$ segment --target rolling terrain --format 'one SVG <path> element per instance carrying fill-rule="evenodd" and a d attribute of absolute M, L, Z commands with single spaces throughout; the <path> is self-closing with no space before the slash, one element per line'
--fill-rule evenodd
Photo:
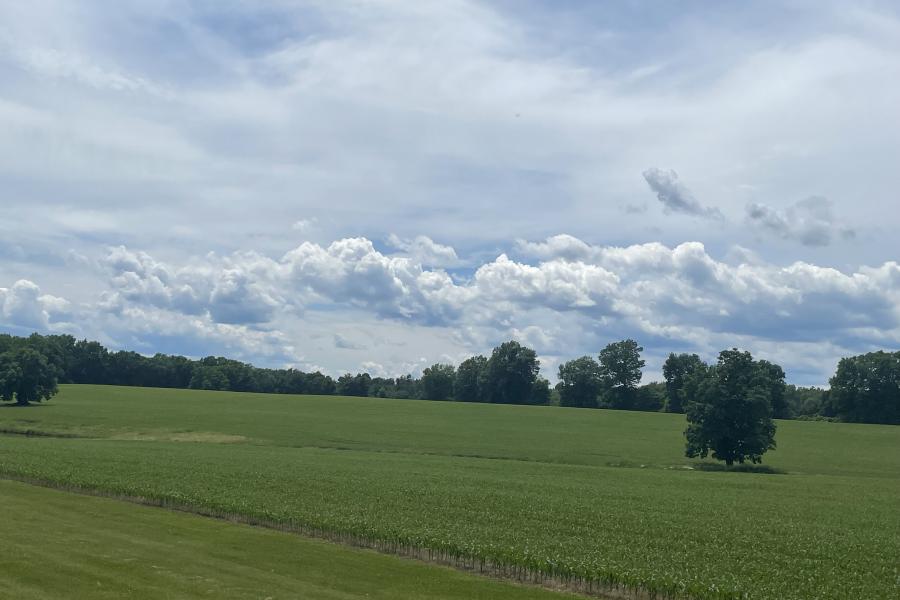
<path fill-rule="evenodd" d="M 766 455 L 767 472 L 721 472 L 712 464 L 683 459 L 682 415 L 338 397 L 288 396 L 95 386 L 63 386 L 59 395 L 45 406 L 0 409 L 0 476 L 165 505 L 434 559 L 516 577 L 569 583 L 572 588 L 702 598 L 894 598 L 897 593 L 900 546 L 900 429 L 888 426 L 778 421 L 778 449 Z"/>

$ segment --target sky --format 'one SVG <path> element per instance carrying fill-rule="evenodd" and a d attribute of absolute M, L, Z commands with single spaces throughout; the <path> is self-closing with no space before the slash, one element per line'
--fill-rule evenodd
<path fill-rule="evenodd" d="M 841 356 L 900 346 L 900 10 L 894 2 L 599 2 L 568 0 L 385 0 L 80 2 L 34 0 L 0 3 L 0 331 L 66 333 L 147 354 L 223 355 L 267 366 L 391 376 L 419 372 L 435 362 L 455 363 L 512 338 L 535 348 L 551 382 L 560 363 L 630 337 L 645 347 L 645 381 L 657 379 L 668 352 L 695 352 L 710 361 L 724 348 L 738 347 L 783 365 L 791 384 L 825 385 Z"/>

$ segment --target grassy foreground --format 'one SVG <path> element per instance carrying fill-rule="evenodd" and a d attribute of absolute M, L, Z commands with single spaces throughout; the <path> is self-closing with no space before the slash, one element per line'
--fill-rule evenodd
<path fill-rule="evenodd" d="M 165 598 L 270 599 L 309 598 L 328 600 L 379 599 L 442 599 L 561 600 L 570 596 L 544 590 L 513 585 L 438 567 L 280 532 L 229 523 L 100 498 L 81 496 L 9 481 L 0 481 L 0 502 L 7 517 L 0 520 L 0 537 L 3 541 L 3 567 L 0 571 L 0 597 L 20 600 L 69 599 L 158 599 Z"/>
<path fill-rule="evenodd" d="M 392 544 L 430 548 L 449 556 L 475 557 L 561 577 L 578 577 L 666 594 L 705 598 L 896 598 L 900 573 L 900 427 L 779 422 L 778 450 L 765 458 L 784 475 L 700 471 L 682 458 L 684 418 L 675 415 L 324 397 L 295 397 L 67 385 L 51 405 L 0 411 L 0 429 L 88 436 L 94 439 L 0 436 L 0 473 L 179 503 L 210 511 L 243 515 L 303 529 L 314 528 Z"/>

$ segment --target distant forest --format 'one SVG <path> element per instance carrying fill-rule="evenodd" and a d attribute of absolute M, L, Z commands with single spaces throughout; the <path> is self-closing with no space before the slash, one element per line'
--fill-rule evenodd
<path fill-rule="evenodd" d="M 110 351 L 97 341 L 79 340 L 69 335 L 41 335 L 36 333 L 26 338 L 0 334 L 0 400 L 24 403 L 52 397 L 57 383 L 98 384 L 290 394 L 334 395 L 515 404 L 547 405 L 681 413 L 691 400 L 692 390 L 717 367 L 705 363 L 695 354 L 670 354 L 663 367 L 664 381 L 640 385 L 643 349 L 633 340 L 616 341 L 600 351 L 598 357 L 584 356 L 559 365 L 559 381 L 554 388 L 540 375 L 536 352 L 514 341 L 502 343 L 488 356 L 473 356 L 457 366 L 439 363 L 425 369 L 419 379 L 409 375 L 394 378 L 374 377 L 367 373 L 345 374 L 335 379 L 320 372 L 264 368 L 214 355 L 196 361 L 182 356 L 158 354 L 148 357 L 132 351 Z M 768 388 L 772 416 L 778 418 L 900 424 L 900 352 L 876 352 L 841 359 L 829 390 L 785 384 L 783 368 L 765 360 L 753 361 L 756 379 Z"/>

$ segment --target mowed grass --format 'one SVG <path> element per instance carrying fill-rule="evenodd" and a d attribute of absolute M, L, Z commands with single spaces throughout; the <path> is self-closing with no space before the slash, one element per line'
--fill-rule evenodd
<path fill-rule="evenodd" d="M 704 598 L 896 598 L 900 589 L 900 427 L 779 421 L 778 448 L 765 461 L 786 474 L 708 472 L 688 469 L 683 454 L 683 418 L 677 415 L 326 397 L 297 397 L 65 385 L 59 397 L 45 407 L 0 409 L 0 429 L 87 435 L 95 439 L 0 437 L 0 473 L 136 496 L 174 501 L 205 509 L 439 550 L 449 555 L 474 556 L 552 574 L 590 578 L 658 592 Z"/>
<path fill-rule="evenodd" d="M 263 599 L 311 598 L 329 600 L 378 599 L 445 599 L 562 600 L 571 596 L 494 581 L 448 569 L 270 530 L 229 523 L 100 498 L 83 496 L 7 481 L 0 481 L 0 499 L 6 516 L 0 520 L 0 537 L 3 541 L 3 565 L 0 569 L 0 597 L 19 600 L 74 599 Z"/>

